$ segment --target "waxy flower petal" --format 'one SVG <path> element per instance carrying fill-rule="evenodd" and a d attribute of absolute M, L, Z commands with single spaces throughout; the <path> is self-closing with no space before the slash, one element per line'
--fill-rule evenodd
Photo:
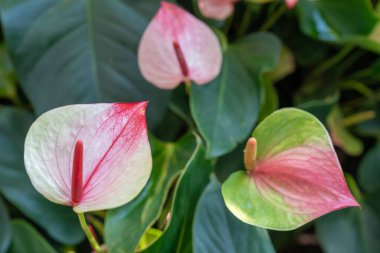
<path fill-rule="evenodd" d="M 185 80 L 191 80 L 198 84 L 204 84 L 212 80 L 219 74 L 222 63 L 222 51 L 218 40 L 216 36 L 208 26 L 183 9 L 171 3 L 162 2 L 161 7 L 147 28 L 142 37 L 138 52 L 138 58 L 140 70 L 145 78 L 156 86 L 163 89 L 173 89 Z"/>
<path fill-rule="evenodd" d="M 289 9 L 293 9 L 298 2 L 298 0 L 285 0 L 285 2 L 287 6 Z"/>
<path fill-rule="evenodd" d="M 198 5 L 202 15 L 208 18 L 219 20 L 223 20 L 227 18 L 233 13 L 234 9 L 234 5 L 238 0 L 198 0 Z"/>
<path fill-rule="evenodd" d="M 35 188 L 48 199 L 56 203 L 73 206 L 76 212 L 83 212 L 113 208 L 129 202 L 140 192 L 145 185 L 149 177 L 152 165 L 150 146 L 148 141 L 145 116 L 146 102 L 129 104 L 123 103 L 84 105 L 72 105 L 59 108 L 49 111 L 38 118 L 31 127 L 26 138 L 24 159 L 27 172 Z"/>
<path fill-rule="evenodd" d="M 294 229 L 329 212 L 339 209 L 352 206 L 359 206 L 347 187 L 340 165 L 327 132 L 321 123 L 313 115 L 297 109 L 283 109 L 274 113 L 264 120 L 255 130 L 253 136 L 257 142 L 251 141 L 247 143 L 257 143 L 257 161 L 253 168 L 249 168 L 248 172 L 236 172 L 223 184 L 223 194 L 226 203 L 231 212 L 246 223 L 277 230 L 287 230 Z M 246 154 L 255 153 L 246 150 Z M 253 145 L 247 145 L 248 148 Z"/>

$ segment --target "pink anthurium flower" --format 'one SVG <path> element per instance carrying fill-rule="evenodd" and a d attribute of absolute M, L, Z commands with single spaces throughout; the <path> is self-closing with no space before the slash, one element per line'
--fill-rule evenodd
<path fill-rule="evenodd" d="M 187 82 L 191 80 L 200 85 L 205 84 L 213 79 L 219 74 L 222 63 L 222 51 L 218 40 L 216 36 L 208 26 L 183 9 L 171 3 L 162 2 L 161 7 L 148 26 L 143 35 L 139 46 L 138 55 L 138 60 L 140 69 L 144 77 L 156 86 L 163 89 L 173 89 L 182 82 Z"/>
<path fill-rule="evenodd" d="M 245 222 L 254 225 L 277 230 L 289 230 L 297 228 L 327 213 L 340 209 L 353 206 L 359 206 L 347 186 L 337 157 L 326 129 L 314 116 L 298 109 L 287 108 L 275 112 L 265 119 L 255 130 L 252 138 L 248 139 L 244 158 L 246 171 L 239 171 L 231 175 L 223 185 L 222 191 L 227 206 L 232 213 Z"/>
<path fill-rule="evenodd" d="M 27 172 L 35 188 L 45 197 L 55 203 L 72 206 L 76 213 L 113 208 L 124 204 L 132 200 L 144 187 L 149 177 L 152 165 L 150 146 L 148 141 L 145 116 L 146 102 L 128 104 L 124 103 L 84 105 L 72 105 L 58 108 L 47 112 L 38 118 L 31 127 L 26 137 L 24 159 Z"/>
<path fill-rule="evenodd" d="M 198 5 L 202 15 L 208 18 L 219 20 L 223 20 L 230 16 L 233 13 L 234 9 L 234 5 L 238 0 L 198 0 Z"/>
<path fill-rule="evenodd" d="M 293 9 L 298 2 L 298 0 L 285 0 L 285 2 L 287 6 L 289 9 Z"/>

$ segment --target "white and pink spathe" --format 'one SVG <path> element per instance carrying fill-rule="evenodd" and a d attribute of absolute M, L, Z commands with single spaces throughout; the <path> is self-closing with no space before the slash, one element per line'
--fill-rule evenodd
<path fill-rule="evenodd" d="M 25 166 L 32 183 L 39 193 L 55 203 L 72 206 L 77 213 L 114 208 L 129 202 L 138 195 L 145 185 L 150 175 L 152 164 L 152 160 L 150 146 L 148 141 L 145 114 L 146 102 L 139 103 L 123 103 L 101 104 L 73 105 L 61 107 L 47 112 L 39 117 L 32 125 L 26 137 L 24 156 Z"/>

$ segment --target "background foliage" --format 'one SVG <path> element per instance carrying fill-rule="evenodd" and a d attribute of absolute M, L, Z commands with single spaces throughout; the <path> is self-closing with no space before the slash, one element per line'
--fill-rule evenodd
<path fill-rule="evenodd" d="M 220 76 L 206 86 L 193 86 L 188 96 L 182 85 L 173 91 L 161 91 L 145 81 L 139 71 L 136 57 L 139 40 L 147 24 L 159 7 L 159 0 L 61 0 L 2 0 L 0 6 L 2 36 L 0 48 L 0 252 L 90 252 L 73 211 L 49 202 L 35 191 L 26 175 L 23 163 L 23 144 L 26 133 L 33 120 L 42 113 L 55 107 L 73 103 L 150 101 L 148 108 L 148 117 L 154 163 L 151 179 L 140 195 L 132 202 L 114 210 L 91 213 L 86 216 L 101 240 L 106 242 L 109 252 L 133 252 L 135 248 L 147 252 L 333 252 L 380 253 L 380 163 L 380 59 L 380 6 L 377 0 L 300 0 L 295 10 L 287 10 L 282 1 L 273 1 L 261 5 L 259 0 L 242 1 L 236 4 L 235 14 L 225 21 L 216 22 L 201 17 L 195 1 L 178 1 L 178 3 L 211 26 L 218 35 L 224 49 L 224 61 Z M 220 184 L 234 171 L 242 169 L 242 145 L 258 123 L 271 112 L 282 107 L 297 107 L 309 111 L 319 118 L 330 131 L 350 188 L 362 206 L 362 210 L 351 208 L 335 212 L 295 231 L 289 232 L 273 232 L 246 225 L 238 220 L 224 207 L 220 193 Z"/>

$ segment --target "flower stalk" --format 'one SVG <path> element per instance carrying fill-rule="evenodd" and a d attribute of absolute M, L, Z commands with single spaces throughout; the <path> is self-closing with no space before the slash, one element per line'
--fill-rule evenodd
<path fill-rule="evenodd" d="M 81 226 L 93 250 L 98 253 L 104 253 L 104 252 L 101 248 L 95 237 L 91 231 L 86 221 L 84 213 L 77 213 L 78 215 Z"/>

